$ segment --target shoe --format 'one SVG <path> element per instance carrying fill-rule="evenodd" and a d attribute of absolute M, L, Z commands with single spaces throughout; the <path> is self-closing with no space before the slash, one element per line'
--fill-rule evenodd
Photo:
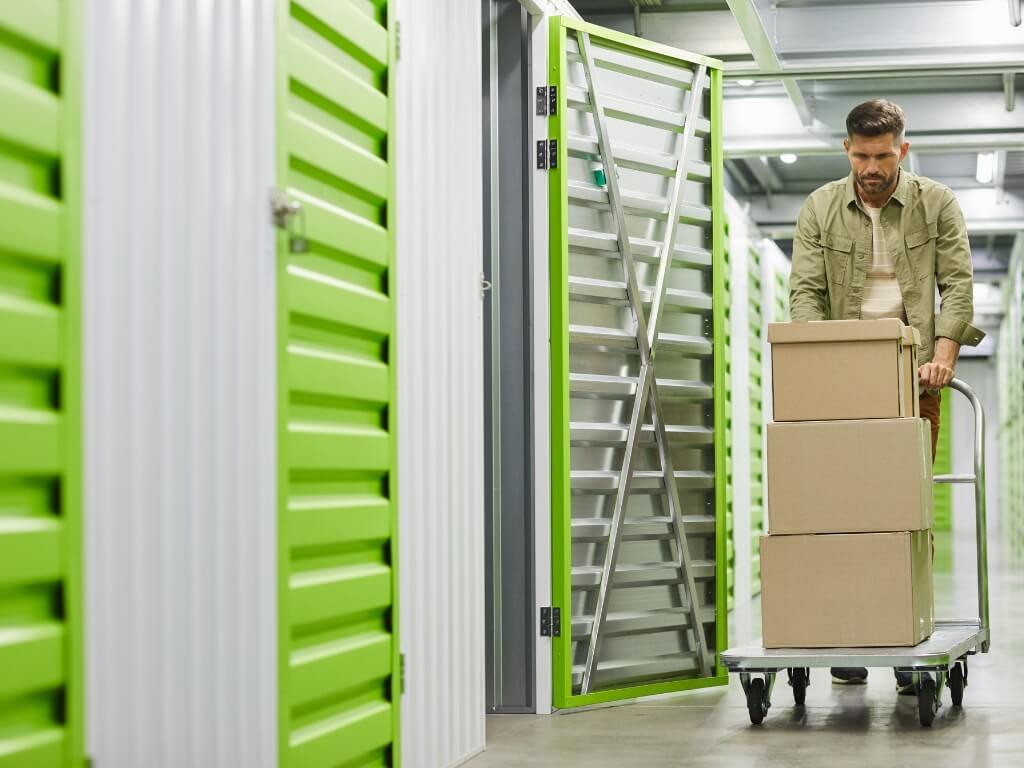
<path fill-rule="evenodd" d="M 916 696 L 916 690 L 913 681 L 912 673 L 894 670 L 898 695 L 903 696 Z"/>
<path fill-rule="evenodd" d="M 858 685 L 866 683 L 868 672 L 867 668 L 831 668 L 832 682 L 835 684 L 843 684 Z"/>

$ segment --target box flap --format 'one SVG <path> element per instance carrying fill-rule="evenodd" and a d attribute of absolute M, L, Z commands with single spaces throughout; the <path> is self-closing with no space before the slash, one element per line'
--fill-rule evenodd
<path fill-rule="evenodd" d="M 921 342 L 920 334 L 917 328 L 912 326 L 903 326 L 902 331 L 902 341 L 904 345 L 909 345 L 920 346 Z"/>
<path fill-rule="evenodd" d="M 818 342 L 896 340 L 915 339 L 916 330 L 903 324 L 901 320 L 894 318 L 885 318 L 874 320 L 845 320 L 774 323 L 768 325 L 768 342 L 773 344 Z"/>

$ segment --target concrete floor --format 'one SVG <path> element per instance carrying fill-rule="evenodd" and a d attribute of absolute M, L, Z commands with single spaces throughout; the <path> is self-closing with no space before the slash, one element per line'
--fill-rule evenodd
<path fill-rule="evenodd" d="M 762 726 L 750 725 L 739 680 L 733 675 L 729 686 L 649 701 L 551 716 L 489 716 L 487 723 L 487 752 L 468 763 L 473 768 L 504 766 L 744 766 L 800 768 L 938 766 L 1013 768 L 1024 763 L 1024 568 L 1002 552 L 993 530 L 990 576 L 993 634 L 991 654 L 971 657 L 969 679 L 962 710 L 951 707 L 947 690 L 932 729 L 919 726 L 915 697 L 896 697 L 892 671 L 872 670 L 866 687 L 833 687 L 825 670 L 813 670 L 805 708 L 796 710 L 784 679 L 776 683 L 772 706 Z M 960 534 L 939 539 L 937 561 L 947 563 L 947 570 L 936 574 L 936 615 L 943 618 L 976 616 L 973 537 Z M 760 622 L 757 603 L 733 612 L 733 642 L 760 635 L 749 628 Z"/>

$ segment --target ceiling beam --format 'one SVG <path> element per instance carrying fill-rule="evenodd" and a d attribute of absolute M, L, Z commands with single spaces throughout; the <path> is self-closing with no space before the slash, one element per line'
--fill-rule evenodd
<path fill-rule="evenodd" d="M 753 137 L 725 137 L 724 150 L 727 157 L 742 158 L 789 153 L 806 156 L 844 155 L 842 144 L 843 135 L 823 136 L 806 134 L 800 135 L 774 135 L 766 134 Z M 990 151 L 1001 149 L 1024 152 L 1024 131 L 985 134 L 973 133 L 940 134 L 908 137 L 917 153 Z"/>
<path fill-rule="evenodd" d="M 762 72 L 782 72 L 782 64 L 755 5 L 754 0 L 726 0 L 750 48 L 755 62 Z M 814 116 L 803 92 L 795 80 L 786 80 L 783 84 L 803 126 L 811 126 L 814 122 Z"/>
<path fill-rule="evenodd" d="M 994 167 L 994 185 L 997 195 L 997 203 L 1003 200 L 1005 189 L 1006 171 L 1008 155 L 1006 149 L 1000 149 L 995 151 Z"/>
<path fill-rule="evenodd" d="M 767 193 L 773 193 L 781 191 L 784 185 L 782 181 L 774 170 L 769 165 L 766 158 L 762 159 L 760 158 L 744 158 L 746 165 L 761 187 Z"/>
<path fill-rule="evenodd" d="M 752 192 L 750 184 L 739 165 L 738 161 L 734 160 L 726 160 L 725 165 L 730 174 L 744 192 L 749 196 Z"/>
<path fill-rule="evenodd" d="M 964 215 L 969 233 L 981 235 L 990 233 L 1001 234 L 1024 231 L 1024 194 L 1007 193 L 1004 204 L 996 205 L 995 192 L 992 188 L 954 190 Z M 750 216 L 767 237 L 792 239 L 798 212 L 808 197 L 804 194 L 775 194 L 770 206 L 756 197 L 751 198 Z"/>
<path fill-rule="evenodd" d="M 781 68 L 779 72 L 766 72 L 758 67 L 751 67 L 748 62 L 725 62 L 723 75 L 726 80 L 749 79 L 756 81 L 854 79 L 939 78 L 954 76 L 993 76 L 1010 74 L 1024 70 L 1024 60 L 1017 57 L 1004 63 L 982 66 L 968 62 L 955 63 L 938 59 L 913 66 L 894 67 L 879 61 L 850 60 L 842 63 L 830 63 L 813 66 L 807 65 Z"/>

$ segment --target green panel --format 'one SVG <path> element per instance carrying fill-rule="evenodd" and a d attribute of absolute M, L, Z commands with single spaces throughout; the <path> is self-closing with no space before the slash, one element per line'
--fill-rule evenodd
<path fill-rule="evenodd" d="M 711 88 L 704 106 L 713 119 L 697 123 L 711 132 L 700 140 L 714 183 L 704 185 L 706 199 L 687 201 L 707 208 L 712 216 L 682 217 L 684 227 L 697 227 L 706 240 L 684 243 L 712 254 L 692 259 L 684 269 L 700 271 L 700 285 L 687 283 L 687 288 L 712 295 L 712 313 L 686 319 L 673 312 L 673 324 L 693 329 L 674 333 L 706 336 L 703 358 L 667 351 L 658 359 L 663 371 L 674 365 L 689 366 L 690 376 L 674 372 L 670 378 L 708 382 L 715 397 L 685 406 L 691 410 L 677 423 L 714 427 L 712 444 L 677 460 L 676 467 L 712 473 L 716 479 L 688 487 L 688 503 L 714 519 L 692 558 L 705 563 L 698 589 L 707 608 L 714 604 L 714 623 L 705 623 L 708 645 L 720 650 L 726 642 L 727 568 L 727 447 L 725 301 L 724 206 L 721 194 L 722 167 L 720 121 L 721 80 L 718 62 L 564 17 L 550 19 L 548 82 L 558 86 L 559 108 L 548 120 L 547 137 L 558 140 L 557 167 L 549 172 L 549 226 L 551 383 L 552 603 L 561 609 L 564 627 L 593 620 L 594 600 L 584 586 L 573 587 L 573 572 L 586 577 L 594 551 L 603 551 L 603 543 L 583 554 L 584 546 L 573 544 L 573 522 L 609 515 L 611 502 L 598 499 L 584 475 L 570 476 L 570 470 L 587 472 L 596 462 L 588 447 L 569 440 L 573 408 L 586 408 L 570 389 L 570 370 L 605 377 L 637 376 L 638 362 L 629 360 L 625 373 L 609 373 L 615 366 L 607 362 L 621 351 L 593 352 L 586 335 L 570 337 L 569 324 L 587 325 L 588 316 L 601 331 L 619 334 L 616 317 L 569 293 L 570 268 L 601 272 L 598 262 L 579 254 L 591 246 L 574 244 L 570 260 L 570 230 L 574 220 L 590 222 L 584 229 L 606 234 L 609 217 L 594 219 L 580 190 L 599 195 L 607 177 L 598 158 L 584 158 L 577 148 L 569 148 L 569 133 L 582 130 L 579 102 L 569 103 L 567 93 L 584 81 L 578 64 L 566 62 L 571 40 L 574 47 L 582 30 L 588 33 L 595 51 L 597 87 L 607 79 L 609 99 L 631 96 L 636 106 L 606 108 L 613 143 L 618 130 L 651 136 L 659 130 L 679 131 L 679 122 L 666 123 L 667 103 L 625 89 L 626 83 L 677 89 L 688 80 L 678 71 L 702 63 L 710 64 Z M 616 650 L 601 660 L 623 661 L 597 670 L 612 672 L 585 695 L 579 685 L 588 645 L 578 632 L 565 631 L 552 640 L 554 704 L 561 709 L 724 684 L 728 677 L 718 664 L 704 677 L 694 663 L 689 669 L 678 661 L 687 657 L 683 650 L 666 651 L 679 629 L 661 628 L 610 636 Z M 669 578 L 634 600 L 631 589 L 612 589 L 612 612 L 637 610 L 646 620 L 678 585 Z M 621 165 L 615 172 L 624 189 L 647 195 L 655 185 L 669 183 L 665 176 Z M 628 518 L 644 518 L 643 510 L 659 508 L 657 502 L 630 497 Z M 602 279 L 623 279 L 616 248 L 597 257 L 612 259 Z M 634 542 L 629 566 L 641 569 L 641 542 Z M 616 419 L 607 405 L 597 405 L 601 424 Z M 616 51 L 614 65 L 600 58 L 601 51 Z M 649 271 L 637 279 L 649 286 L 655 278 Z M 585 483 L 581 494 L 572 494 L 575 481 Z M 569 347 L 580 344 L 587 362 Z M 578 455 L 587 469 L 572 465 Z M 664 555 L 643 563 L 664 563 Z M 659 73 L 656 78 L 646 78 L 649 70 Z M 570 199 L 570 172 L 575 186 Z M 587 276 L 574 270 L 573 278 Z"/>
<path fill-rule="evenodd" d="M 942 393 L 940 409 L 940 429 L 933 469 L 934 474 L 948 474 L 952 472 L 952 414 L 951 410 L 952 390 L 947 390 Z M 936 531 L 951 531 L 952 519 L 952 486 L 948 484 L 935 485 L 934 492 L 934 527 Z"/>
<path fill-rule="evenodd" d="M 79 4 L 74 0 L 0 4 L 0 478 L 0 768 L 82 766 L 83 758 L 82 630 L 80 505 L 79 172 Z"/>
<path fill-rule="evenodd" d="M 331 0 L 278 0 L 278 186 L 303 208 L 294 228 L 304 230 L 309 249 L 293 249 L 289 234 L 281 231 L 278 244 L 279 482 L 279 764 L 285 768 L 331 768 L 354 765 L 396 765 L 399 761 L 396 454 L 395 435 L 394 292 L 393 165 L 391 161 L 393 24 L 386 4 Z"/>

